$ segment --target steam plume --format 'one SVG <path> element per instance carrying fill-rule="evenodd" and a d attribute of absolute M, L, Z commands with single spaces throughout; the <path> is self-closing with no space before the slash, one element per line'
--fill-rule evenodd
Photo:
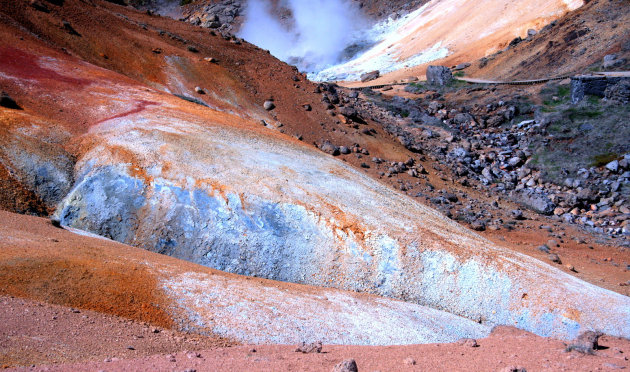
<path fill-rule="evenodd" d="M 238 35 L 252 43 L 269 50 L 273 55 L 282 60 L 295 65 L 303 71 L 313 72 L 338 63 L 353 55 L 347 51 L 359 32 L 367 26 L 358 8 L 347 0 L 280 0 L 279 6 L 288 9 L 292 16 L 292 20 L 282 20 L 276 15 L 272 14 L 270 0 L 249 0 L 245 14 L 245 21 Z"/>

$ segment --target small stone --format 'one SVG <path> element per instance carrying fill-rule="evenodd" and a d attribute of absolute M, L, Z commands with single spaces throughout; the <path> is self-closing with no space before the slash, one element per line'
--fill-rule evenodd
<path fill-rule="evenodd" d="M 577 271 L 573 265 L 568 264 L 567 266 L 566 264 L 566 267 L 569 271 L 574 272 L 578 273 L 577 272 Z"/>
<path fill-rule="evenodd" d="M 295 352 L 308 353 L 321 353 L 322 349 L 322 342 L 320 341 L 319 341 L 307 344 L 303 342 L 296 348 Z"/>
<path fill-rule="evenodd" d="M 555 239 L 551 239 L 547 241 L 547 246 L 552 247 L 559 247 L 559 246 L 558 242 Z"/>
<path fill-rule="evenodd" d="M 588 354 L 592 354 L 599 347 L 598 342 L 599 338 L 603 335 L 599 332 L 590 331 L 586 331 L 581 334 L 570 344 L 568 346 L 566 350 L 569 351 L 576 351 L 582 353 Z"/>
<path fill-rule="evenodd" d="M 203 90 L 202 88 L 198 86 L 196 87 L 195 88 L 195 92 L 199 94 L 205 94 L 204 88 Z"/>
<path fill-rule="evenodd" d="M 560 264 L 562 263 L 560 257 L 556 254 L 550 254 L 547 256 L 549 260 L 555 263 Z"/>
<path fill-rule="evenodd" d="M 197 352 L 190 352 L 186 353 L 187 358 L 191 359 L 196 358 L 201 358 L 201 354 Z"/>
<path fill-rule="evenodd" d="M 187 50 L 193 53 L 197 53 L 200 51 L 197 48 L 191 45 L 189 45 L 188 47 L 187 45 Z"/>
<path fill-rule="evenodd" d="M 612 172 L 616 173 L 618 171 L 619 167 L 619 162 L 618 160 L 614 160 L 610 162 L 609 162 L 605 167 Z"/>
<path fill-rule="evenodd" d="M 510 367 L 506 367 L 500 370 L 500 372 L 527 372 L 527 371 L 524 367 L 518 366 L 508 366 Z"/>
<path fill-rule="evenodd" d="M 62 228 L 61 222 L 59 218 L 53 216 L 50 220 L 51 221 L 51 225 L 57 228 Z"/>
<path fill-rule="evenodd" d="M 134 350 L 136 349 L 132 346 L 127 346 L 127 349 L 130 350 Z"/>
<path fill-rule="evenodd" d="M 349 360 L 345 360 L 334 366 L 334 367 L 331 372 L 358 372 L 358 368 L 355 360 L 353 359 L 347 359 Z"/>
<path fill-rule="evenodd" d="M 345 146 L 341 146 L 339 149 L 340 153 L 345 155 L 346 154 L 350 154 L 351 152 L 349 148 Z"/>
<path fill-rule="evenodd" d="M 374 71 L 368 72 L 361 75 L 360 78 L 361 82 L 367 82 L 373 80 L 374 80 L 380 77 L 380 71 L 376 70 Z"/>
<path fill-rule="evenodd" d="M 404 364 L 409 365 L 416 365 L 416 361 L 413 358 L 409 357 L 403 360 Z"/>
<path fill-rule="evenodd" d="M 322 151 L 332 155 L 335 156 L 339 155 L 340 152 L 338 147 L 334 145 L 330 142 L 329 141 L 325 141 L 320 147 L 320 148 Z"/>
<path fill-rule="evenodd" d="M 512 217 L 516 220 L 524 220 L 525 218 L 522 211 L 518 209 L 511 211 Z"/>
<path fill-rule="evenodd" d="M 269 100 L 266 100 L 263 105 L 264 109 L 268 111 L 272 110 L 276 107 L 274 102 Z"/>
<path fill-rule="evenodd" d="M 471 347 L 477 347 L 479 346 L 476 340 L 471 338 L 464 338 L 459 340 L 458 339 L 457 343 L 462 346 Z"/>
<path fill-rule="evenodd" d="M 480 221 L 476 220 L 471 223 L 471 228 L 476 231 L 485 231 L 486 229 L 486 224 L 482 221 Z"/>
<path fill-rule="evenodd" d="M 212 57 L 206 57 L 205 56 L 204 61 L 211 63 L 215 63 L 216 61 L 216 59 Z"/>
<path fill-rule="evenodd" d="M 170 362 L 176 362 L 176 357 L 172 354 L 170 354 L 166 356 L 166 359 Z"/>

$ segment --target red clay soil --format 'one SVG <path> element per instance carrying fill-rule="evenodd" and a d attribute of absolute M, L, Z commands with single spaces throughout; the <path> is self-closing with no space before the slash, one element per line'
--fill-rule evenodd
<path fill-rule="evenodd" d="M 82 357 L 78 351 L 90 346 L 95 347 L 90 361 L 71 364 L 17 368 L 16 370 L 41 371 L 164 371 L 168 370 L 185 371 L 331 371 L 336 364 L 348 359 L 355 359 L 359 371 L 417 371 L 421 370 L 440 371 L 513 371 L 509 368 L 521 367 L 529 371 L 607 371 L 629 368 L 630 341 L 603 336 L 599 342 L 601 348 L 592 355 L 566 351 L 566 344 L 560 341 L 544 338 L 509 327 L 497 327 L 488 338 L 476 340 L 477 348 L 463 343 L 377 347 L 324 345 L 321 353 L 304 354 L 296 351 L 296 345 L 257 345 L 209 348 L 206 339 L 186 340 L 170 334 L 151 334 L 146 327 L 130 322 L 108 321 L 98 314 L 87 313 L 87 319 L 66 309 L 11 299 L 5 301 L 12 310 L 25 312 L 21 318 L 35 323 L 25 331 L 20 332 L 21 340 L 9 338 L 7 344 L 12 348 L 21 345 L 31 347 L 26 353 L 43 353 L 50 363 Z M 52 341 L 63 350 L 75 347 L 80 350 L 67 353 L 66 359 L 55 360 L 57 350 L 41 348 Z M 15 321 L 8 317 L 7 333 L 16 331 Z M 196 341 L 199 346 L 192 351 L 181 351 L 185 347 L 191 347 Z M 144 356 L 151 350 L 156 350 L 156 355 Z M 166 347 L 172 347 L 170 352 L 158 351 Z M 70 331 L 75 337 L 63 336 Z M 137 350 L 128 350 L 128 345 Z"/>
<path fill-rule="evenodd" d="M 55 305 L 14 297 L 0 296 L 0 368 L 32 365 L 70 363 L 138 358 L 161 353 L 171 353 L 197 349 L 208 349 L 220 347 L 228 347 L 236 344 L 223 339 L 178 332 L 141 322 L 96 312 Z"/>

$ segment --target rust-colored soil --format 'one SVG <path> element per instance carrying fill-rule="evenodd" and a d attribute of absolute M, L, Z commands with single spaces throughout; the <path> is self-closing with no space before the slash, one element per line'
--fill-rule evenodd
<path fill-rule="evenodd" d="M 331 371 L 336 364 L 351 358 L 355 360 L 359 371 L 501 371 L 512 371 L 508 368 L 521 367 L 529 371 L 610 371 L 630 367 L 627 355 L 630 350 L 630 341 L 603 336 L 600 340 L 601 349 L 591 355 L 565 351 L 566 345 L 560 341 L 542 338 L 526 332 L 507 327 L 498 327 L 489 338 L 477 340 L 478 348 L 456 343 L 380 347 L 336 346 L 324 345 L 321 354 L 303 354 L 295 351 L 296 346 L 271 345 L 239 346 L 226 349 L 218 348 L 196 352 L 181 352 L 171 355 L 162 354 L 136 359 L 47 367 L 37 367 L 29 370 L 71 371 L 96 370 L 119 371 L 165 370 L 230 371 Z"/>
<path fill-rule="evenodd" d="M 19 298 L 0 295 L 0 368 L 41 364 L 53 364 L 111 360 L 144 357 L 160 353 L 170 353 L 196 349 L 209 349 L 219 347 L 228 347 L 235 344 L 223 339 L 184 333 L 158 327 L 146 323 L 86 310 L 82 310 Z"/>
<path fill-rule="evenodd" d="M 8 231 L 22 230 L 31 234 L 24 234 L 23 241 L 12 241 L 10 245 L 4 245 L 0 253 L 0 294 L 32 298 L 40 301 L 92 310 L 147 322 L 164 327 L 170 327 L 172 322 L 165 310 L 166 299 L 158 290 L 157 280 L 154 275 L 149 274 L 144 266 L 129 264 L 120 250 L 120 260 L 111 260 L 111 250 L 119 248 L 104 240 L 102 246 L 96 247 L 85 243 L 81 236 L 77 236 L 42 222 L 21 218 L 5 212 L 0 212 L 3 222 L 0 227 L 0 236 L 10 236 Z"/>

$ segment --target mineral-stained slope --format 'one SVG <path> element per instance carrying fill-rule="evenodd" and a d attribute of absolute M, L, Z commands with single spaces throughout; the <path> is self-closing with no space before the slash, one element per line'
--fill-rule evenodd
<path fill-rule="evenodd" d="M 362 294 L 276 282 L 228 274 L 176 259 L 131 247 L 76 230 L 72 232 L 53 227 L 47 220 L 0 211 L 0 294 L 31 297 L 38 300 L 118 315 L 167 327 L 209 335 L 217 335 L 244 343 L 292 343 L 321 341 L 331 344 L 377 345 L 453 342 L 463 337 L 483 337 L 489 335 L 490 327 L 451 314 L 414 304 Z"/>
<path fill-rule="evenodd" d="M 266 114 L 251 105 L 220 107 L 221 91 L 213 91 L 212 107 L 192 103 L 119 74 L 61 53 L 33 40 L 28 46 L 16 41 L 17 47 L 2 46 L 0 54 L 0 80 L 18 97 L 25 97 L 24 110 L 1 109 L 0 118 L 6 127 L 1 146 L 17 147 L 2 154 L 27 181 L 33 179 L 31 187 L 43 200 L 60 200 L 55 216 L 65 225 L 83 229 L 118 241 L 234 273 L 305 284 L 371 293 L 432 307 L 487 324 L 508 324 L 546 336 L 569 338 L 588 328 L 620 336 L 630 336 L 630 299 L 576 279 L 534 259 L 503 249 L 349 166 L 294 139 L 261 126 L 257 120 Z M 209 320 L 196 307 L 227 299 L 235 301 L 240 297 L 227 292 L 206 293 L 207 285 L 220 285 L 196 273 L 179 273 L 166 284 L 186 311 L 178 315 L 203 328 Z M 247 308 L 264 303 L 262 290 Z M 302 302 L 307 309 L 318 304 L 293 298 L 287 304 Z M 343 307 L 349 303 L 336 295 L 331 302 Z M 305 322 L 305 329 L 318 330 L 323 324 Z M 385 327 L 376 335 L 396 334 Z M 404 341 L 379 339 L 378 343 Z M 359 336 L 334 341 L 349 342 Z M 68 160 L 75 166 L 69 173 Z"/>
<path fill-rule="evenodd" d="M 585 3 L 581 0 L 536 0 L 524 2 L 513 0 L 504 1 L 492 0 L 473 1 L 447 0 L 432 0 L 400 20 L 385 25 L 386 29 L 390 29 L 385 38 L 361 56 L 345 64 L 333 67 L 321 75 L 326 76 L 349 76 L 349 80 L 356 80 L 361 73 L 379 69 L 383 72 L 392 72 L 371 84 L 383 84 L 411 76 L 424 75 L 428 63 L 448 66 L 475 60 L 503 49 L 516 37 L 526 38 L 530 29 L 539 30 L 549 23 L 570 11 L 578 8 Z"/>

